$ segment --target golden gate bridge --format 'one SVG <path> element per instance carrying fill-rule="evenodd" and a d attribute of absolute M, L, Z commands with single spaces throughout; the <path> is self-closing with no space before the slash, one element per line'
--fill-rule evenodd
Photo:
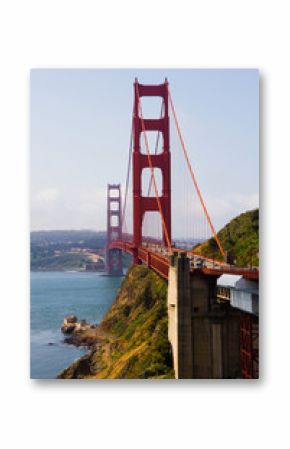
<path fill-rule="evenodd" d="M 106 264 L 108 275 L 122 275 L 122 251 L 132 255 L 134 264 L 145 264 L 165 279 L 169 278 L 170 259 L 175 254 L 181 253 L 189 259 L 190 276 L 197 275 L 215 279 L 224 274 L 230 274 L 239 275 L 249 280 L 259 281 L 259 268 L 245 267 L 238 267 L 228 261 L 227 255 L 220 241 L 208 211 L 190 161 L 183 137 L 167 79 L 163 84 L 155 85 L 142 85 L 135 78 L 133 109 L 126 182 L 124 198 L 122 202 L 120 184 L 109 184 L 107 199 L 107 239 Z M 221 260 L 215 260 L 195 253 L 194 249 L 190 248 L 186 249 L 178 247 L 172 240 L 171 156 L 170 145 L 169 110 L 171 111 L 181 149 L 193 188 L 193 192 L 198 202 L 203 219 L 216 243 L 221 255 Z M 241 319 L 241 326 L 240 333 L 242 341 L 241 346 L 242 370 L 244 377 L 253 377 L 253 360 L 256 355 L 253 351 L 252 339 L 248 337 L 251 332 L 251 322 L 246 314 Z M 147 97 L 159 97 L 161 101 L 160 118 L 145 118 L 142 106 L 142 99 Z M 150 219 L 145 220 L 149 213 L 153 213 L 159 216 L 161 223 L 159 230 L 162 234 L 157 237 L 150 230 Z M 153 150 L 148 135 L 151 131 L 157 133 L 156 141 Z M 128 209 L 130 176 L 132 179 L 131 198 L 132 210 Z M 148 186 L 144 187 L 143 178 L 144 172 L 149 170 Z M 127 224 L 130 220 L 129 213 L 132 217 L 132 230 L 128 231 Z M 156 175 L 158 169 L 161 175 L 160 186 Z M 147 230 L 143 230 L 146 221 Z"/>

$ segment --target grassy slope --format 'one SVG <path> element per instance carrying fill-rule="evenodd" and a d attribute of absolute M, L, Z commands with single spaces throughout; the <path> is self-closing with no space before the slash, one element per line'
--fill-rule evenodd
<path fill-rule="evenodd" d="M 122 284 L 115 301 L 101 322 L 99 329 L 99 343 L 98 347 L 78 361 L 75 362 L 61 374 L 61 378 L 109 378 L 113 379 L 124 378 L 174 378 L 170 346 L 167 336 L 168 327 L 167 314 L 167 285 L 165 281 L 144 266 L 133 266 L 128 272 Z"/>
<path fill-rule="evenodd" d="M 259 265 L 258 253 L 259 251 L 259 208 L 242 214 L 230 221 L 223 229 L 218 232 L 218 236 L 225 251 L 233 252 L 238 266 L 246 266 L 252 263 L 252 265 L 257 266 Z M 222 259 L 222 258 L 215 241 L 213 238 L 194 248 L 194 251 L 205 256 L 217 259 Z"/>

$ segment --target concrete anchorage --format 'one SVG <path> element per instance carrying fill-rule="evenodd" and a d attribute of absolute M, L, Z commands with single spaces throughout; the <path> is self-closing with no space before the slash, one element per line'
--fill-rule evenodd
<path fill-rule="evenodd" d="M 205 378 L 240 378 L 240 335 L 239 330 L 240 312 L 232 308 L 216 303 L 216 285 L 217 277 L 204 275 L 198 270 L 190 274 L 189 260 L 185 253 L 174 253 L 171 257 L 170 262 L 168 282 L 168 334 L 172 347 L 175 375 L 176 379 Z"/>

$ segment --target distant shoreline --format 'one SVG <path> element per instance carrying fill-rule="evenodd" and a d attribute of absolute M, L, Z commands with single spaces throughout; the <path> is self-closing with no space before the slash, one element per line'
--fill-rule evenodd
<path fill-rule="evenodd" d="M 95 270 L 97 271 L 78 269 L 80 270 L 74 269 L 64 269 L 58 268 L 60 269 L 30 269 L 30 272 L 32 273 L 43 272 L 69 272 L 88 273 L 105 273 L 106 271 L 105 269 L 101 270 Z"/>

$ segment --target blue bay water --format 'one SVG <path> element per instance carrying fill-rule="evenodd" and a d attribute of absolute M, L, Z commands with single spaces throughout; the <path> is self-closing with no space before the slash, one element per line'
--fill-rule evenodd
<path fill-rule="evenodd" d="M 30 307 L 31 323 L 31 329 L 30 374 L 31 378 L 43 379 L 56 378 L 57 374 L 74 360 L 86 353 L 86 349 L 76 347 L 63 343 L 64 337 L 60 331 L 60 325 L 65 315 L 74 314 L 80 319 L 85 319 L 91 323 L 99 323 L 113 301 L 121 282 L 122 278 L 105 276 L 99 273 L 71 272 L 31 272 L 31 303 Z"/>

